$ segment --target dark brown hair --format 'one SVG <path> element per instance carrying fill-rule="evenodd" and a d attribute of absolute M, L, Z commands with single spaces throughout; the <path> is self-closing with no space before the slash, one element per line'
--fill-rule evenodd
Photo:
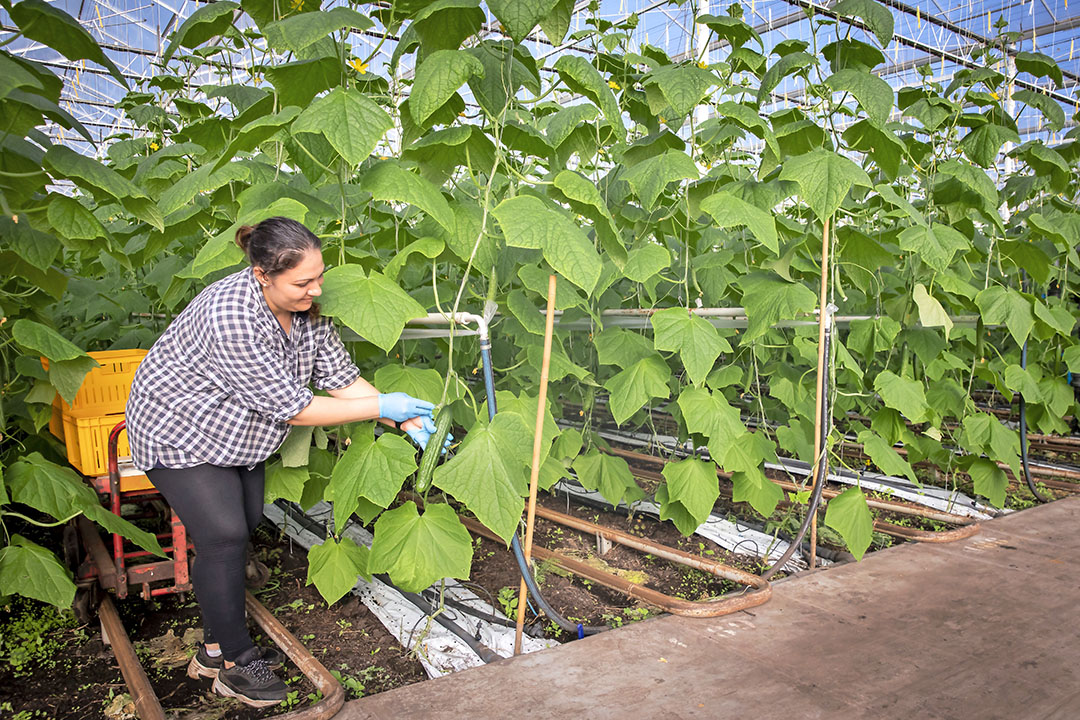
<path fill-rule="evenodd" d="M 266 219 L 253 226 L 243 225 L 236 232 L 236 243 L 244 252 L 252 267 L 260 267 L 267 275 L 272 276 L 295 267 L 307 252 L 314 250 L 321 253 L 321 240 L 301 223 L 291 219 L 279 216 Z M 314 318 L 319 316 L 320 310 L 318 303 L 313 303 L 308 312 L 309 317 Z"/>
<path fill-rule="evenodd" d="M 283 217 L 271 217 L 253 226 L 242 225 L 236 232 L 236 243 L 244 252 L 252 266 L 261 268 L 266 274 L 271 276 L 295 267 L 309 250 L 321 251 L 321 240 L 300 222 Z"/>

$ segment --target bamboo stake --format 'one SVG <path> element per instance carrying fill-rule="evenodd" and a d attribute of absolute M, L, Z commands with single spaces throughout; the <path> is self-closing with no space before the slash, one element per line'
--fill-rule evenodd
<path fill-rule="evenodd" d="M 822 453 L 822 412 L 825 401 L 824 394 L 826 366 L 825 349 L 825 341 L 827 321 L 827 290 L 830 219 L 826 218 L 824 222 L 822 252 L 822 263 L 819 308 L 819 338 L 814 447 L 816 453 Z M 813 569 L 816 565 L 817 526 L 817 512 L 815 511 L 811 519 L 809 568 Z M 811 490 L 824 479 L 819 477 L 822 458 L 816 457 L 815 469 L 811 476 Z"/>
<path fill-rule="evenodd" d="M 549 278 L 548 296 L 542 364 L 533 450 L 526 524 L 526 532 L 523 553 L 526 560 L 526 565 L 531 567 L 531 555 L 542 444 L 543 424 L 549 374 L 549 365 L 552 343 L 556 288 L 556 277 L 553 273 Z M 527 586 L 523 577 L 519 589 L 514 650 L 514 656 L 521 654 L 523 628 L 527 601 Z"/>

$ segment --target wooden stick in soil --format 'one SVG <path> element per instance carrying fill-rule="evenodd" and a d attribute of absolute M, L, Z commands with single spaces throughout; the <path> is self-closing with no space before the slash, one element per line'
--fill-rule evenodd
<path fill-rule="evenodd" d="M 826 366 L 825 349 L 825 342 L 827 318 L 827 287 L 830 219 L 826 218 L 824 222 L 823 235 L 819 311 L 819 337 L 814 448 L 817 453 L 822 453 L 822 411 L 825 401 L 824 394 Z M 811 519 L 809 568 L 813 569 L 816 565 L 817 528 L 817 514 L 815 510 Z M 811 475 L 811 489 L 824 478 L 820 478 L 821 458 L 817 456 L 814 471 Z"/>
<path fill-rule="evenodd" d="M 526 560 L 526 566 L 530 565 L 541 453 L 543 424 L 549 374 L 549 363 L 552 346 L 553 326 L 555 311 L 556 277 L 553 273 L 549 277 L 548 296 L 542 364 L 530 480 L 529 496 L 527 509 L 526 532 L 523 553 Z M 527 586 L 523 577 L 519 587 L 514 652 L 515 656 L 521 654 L 524 621 L 527 604 Z"/>

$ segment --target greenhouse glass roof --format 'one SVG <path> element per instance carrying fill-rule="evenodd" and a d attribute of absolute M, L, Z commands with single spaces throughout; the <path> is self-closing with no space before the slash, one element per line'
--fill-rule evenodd
<path fill-rule="evenodd" d="M 1053 58 L 1062 70 L 1061 83 L 1020 72 L 1017 87 L 1042 90 L 1062 105 L 1068 119 L 1080 110 L 1080 0 L 1034 0 L 1019 2 L 995 0 L 883 0 L 894 19 L 894 35 L 885 50 L 885 61 L 873 70 L 896 90 L 921 83 L 924 74 L 945 85 L 963 67 L 977 67 L 970 51 L 1003 32 L 1011 39 L 1010 60 L 1018 53 L 1037 52 Z M 62 107 L 85 127 L 97 143 L 96 148 L 71 131 L 52 123 L 47 134 L 86 153 L 100 153 L 111 135 L 140 132 L 117 104 L 130 89 L 145 89 L 155 76 L 170 73 L 162 61 L 171 34 L 194 12 L 208 3 L 189 0 L 58 0 L 52 3 L 76 18 L 101 47 L 128 84 L 127 88 L 102 65 L 85 60 L 72 61 L 38 42 L 12 35 L 17 29 L 9 11 L 0 8 L 0 30 L 10 52 L 43 63 L 65 79 Z M 666 0 L 602 0 L 576 3 L 566 41 L 554 47 L 538 29 L 524 41 L 534 56 L 548 67 L 563 53 L 591 54 L 590 40 L 574 41 L 574 32 L 600 20 L 623 25 L 631 52 L 654 45 L 676 59 L 686 59 L 691 51 L 705 63 L 723 60 L 729 49 L 720 40 L 701 50 L 703 25 L 695 25 L 695 16 L 728 13 L 731 0 L 670 1 Z M 760 35 L 766 54 L 788 41 L 812 42 L 808 12 L 829 15 L 833 3 L 814 0 L 742 0 L 743 19 Z M 373 27 L 351 32 L 353 55 L 359 59 L 373 55 L 369 68 L 376 73 L 389 76 L 398 37 L 376 21 Z M 246 84 L 263 82 L 257 67 L 263 60 L 240 51 L 230 51 L 231 82 Z M 801 78 L 787 77 L 772 92 L 774 107 L 799 104 L 805 94 Z M 1043 115 L 1026 107 L 1017 120 L 1021 139 L 1042 129 Z M 219 69 L 206 65 L 190 78 L 190 86 L 223 83 Z M 501 38 L 500 26 L 485 6 L 483 36 Z M 398 62 L 399 77 L 409 78 L 415 57 L 404 53 Z M 853 26 L 851 37 L 869 39 L 870 30 Z M 354 6 L 365 13 L 384 4 Z M 848 30 L 846 21 L 840 20 L 836 31 Z M 1061 134 L 1077 123 L 1070 118 Z M 323 9 L 343 4 L 332 0 Z M 251 21 L 243 15 L 240 26 Z"/>

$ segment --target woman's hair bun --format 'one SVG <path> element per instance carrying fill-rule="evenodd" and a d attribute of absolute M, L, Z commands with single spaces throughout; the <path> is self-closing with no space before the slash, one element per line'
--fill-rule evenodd
<path fill-rule="evenodd" d="M 247 225 L 243 225 L 237 230 L 235 238 L 237 245 L 244 251 L 245 255 L 248 254 L 250 240 L 254 227 Z"/>

